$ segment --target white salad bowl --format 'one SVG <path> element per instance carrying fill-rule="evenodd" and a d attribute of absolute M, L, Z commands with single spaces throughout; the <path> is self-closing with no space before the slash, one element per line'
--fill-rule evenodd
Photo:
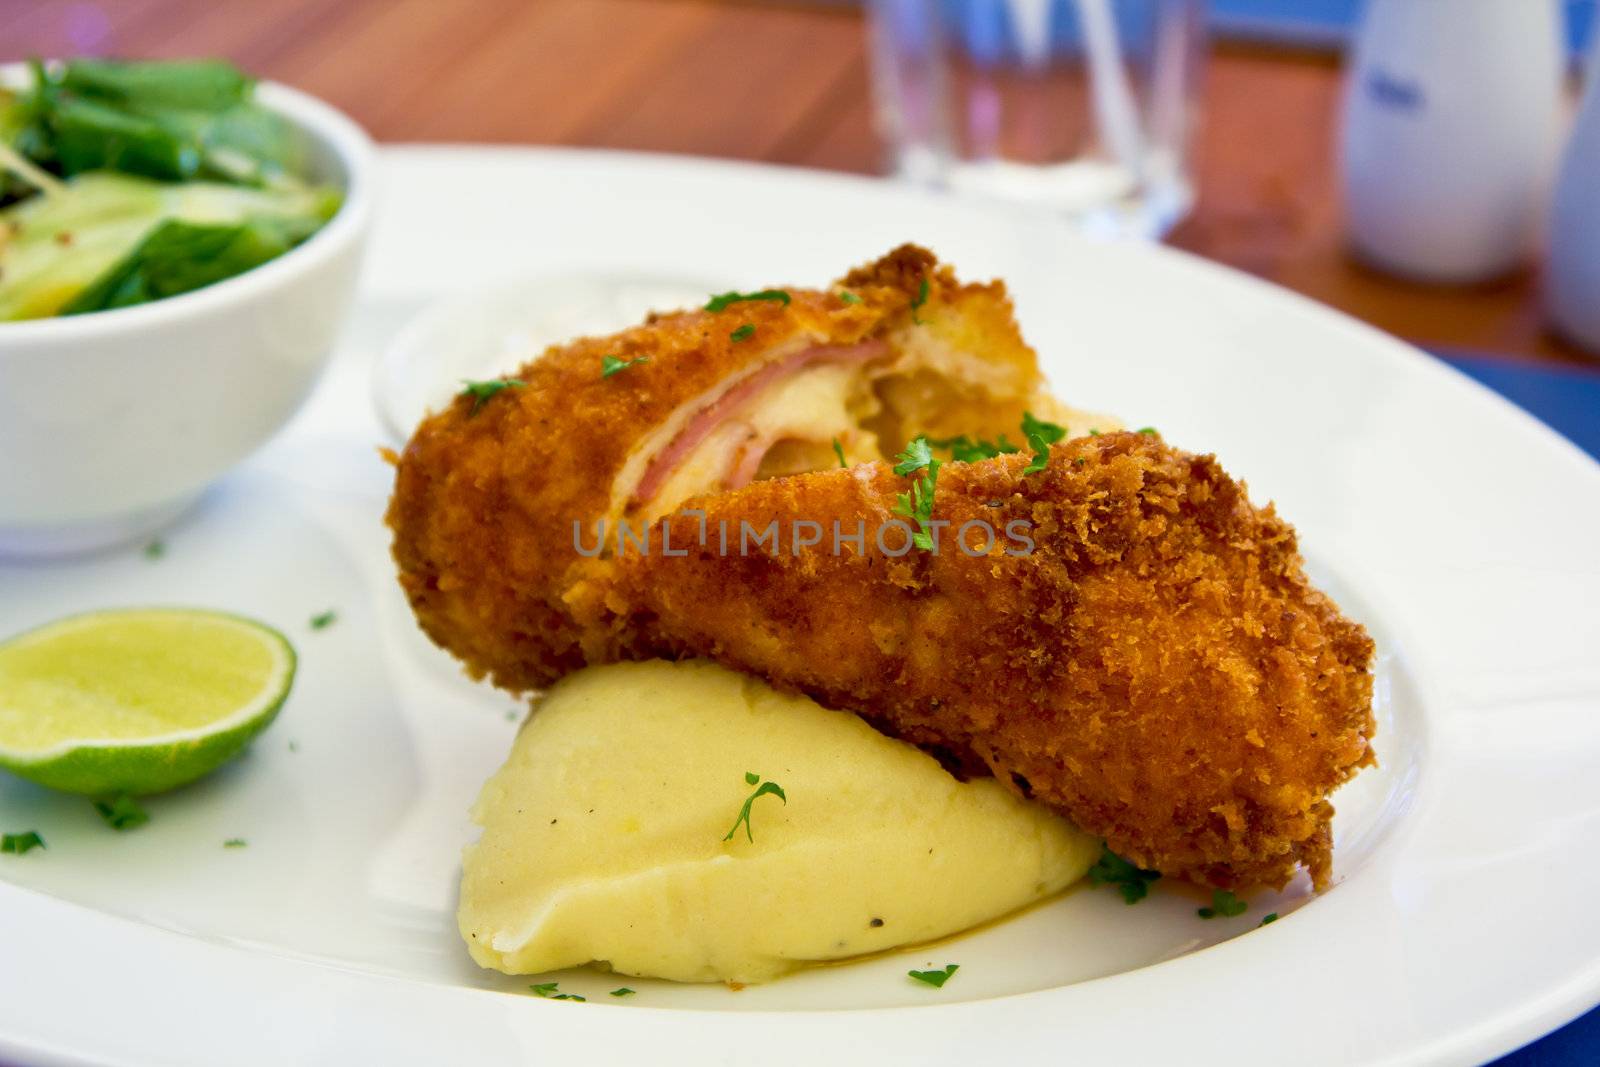
<path fill-rule="evenodd" d="M 373 201 L 374 155 L 370 139 L 350 118 L 313 98 L 280 85 L 260 85 L 257 100 L 290 120 L 306 139 L 313 178 L 342 187 L 345 199 L 335 216 L 306 242 L 261 266 L 207 287 L 152 303 L 77 316 L 0 323 L 0 557 L 60 556 L 100 549 L 146 537 L 181 513 L 203 490 L 273 435 L 293 415 L 319 378 L 352 300 Z M 3 68 L 0 81 L 14 81 L 17 68 Z"/>

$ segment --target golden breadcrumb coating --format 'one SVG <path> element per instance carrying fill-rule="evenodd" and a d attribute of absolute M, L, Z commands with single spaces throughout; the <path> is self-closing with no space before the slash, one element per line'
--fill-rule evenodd
<path fill-rule="evenodd" d="M 851 459 L 869 459 L 898 450 L 912 433 L 996 435 L 1015 430 L 1024 409 L 1059 412 L 1047 394 L 1033 350 L 1021 339 L 1003 283 L 963 284 L 929 252 L 907 244 L 824 290 L 786 289 L 788 300 L 739 301 L 717 312 L 694 310 L 652 315 L 645 324 L 609 337 L 588 338 L 553 347 L 511 375 L 523 383 L 482 401 L 466 395 L 422 422 L 401 455 L 388 516 L 400 580 L 424 632 L 463 661 L 470 672 L 516 692 L 545 686 L 584 663 L 564 594 L 587 563 L 574 548 L 574 523 L 651 517 L 673 501 L 639 501 L 629 495 L 652 456 L 669 445 L 672 429 L 755 375 L 811 349 L 849 351 L 849 346 L 882 346 L 886 351 L 863 364 Z M 794 464 L 794 441 L 778 442 L 771 455 L 803 470 L 834 463 L 827 438 L 811 443 L 815 461 Z M 602 378 L 604 356 L 637 363 Z"/>
<path fill-rule="evenodd" d="M 830 541 L 791 553 L 793 520 L 839 521 L 844 534 L 889 522 L 907 482 L 882 462 L 765 482 L 690 503 L 707 514 L 707 546 L 681 518 L 674 524 L 672 555 L 630 550 L 573 592 L 590 662 L 663 656 L 705 656 L 862 715 L 886 732 L 930 749 L 960 772 L 987 772 L 1058 811 L 1138 865 L 1221 888 L 1283 884 L 1303 864 L 1320 888 L 1330 872 L 1330 792 L 1372 760 L 1372 640 L 1306 580 L 1292 529 L 1269 508 L 1257 509 L 1212 458 L 1180 452 L 1145 434 L 1120 433 L 1059 443 L 1044 471 L 1025 475 L 1026 454 L 943 466 L 932 515 L 944 521 L 940 551 L 887 555 L 869 532 L 863 552 L 846 540 L 835 556 Z M 758 532 L 776 519 L 781 551 L 720 552 L 718 525 L 746 521 Z M 997 539 L 987 554 L 969 555 L 951 539 L 970 520 L 988 523 Z M 1026 524 L 1032 552 L 1004 533 L 1017 520 Z M 965 542 L 975 554 L 985 545 L 981 527 L 971 527 Z M 897 553 L 905 538 L 891 529 L 885 546 Z"/>
<path fill-rule="evenodd" d="M 690 537 L 678 506 L 701 508 L 709 525 L 778 522 L 792 535 L 792 519 L 876 530 L 909 486 L 881 461 L 917 434 L 1014 439 L 1025 409 L 1083 431 L 1116 424 L 1063 408 L 1050 399 L 1000 283 L 964 286 L 928 252 L 908 245 L 823 290 L 786 290 L 787 300 L 738 301 L 721 310 L 663 313 L 624 333 L 556 346 L 514 373 L 521 384 L 482 401 L 466 396 L 422 422 L 401 456 L 388 517 L 402 585 L 424 630 L 472 672 L 514 692 L 546 686 L 579 666 L 622 658 L 704 655 L 861 714 L 886 732 L 928 748 L 959 773 L 989 773 L 1058 810 L 1138 864 L 1221 888 L 1283 883 L 1302 864 L 1320 887 L 1330 876 L 1330 791 L 1371 760 L 1371 640 L 1305 580 L 1292 531 L 1270 508 L 1256 509 L 1211 458 L 1186 455 L 1142 434 L 1085 436 L 1055 446 L 1045 471 L 1025 475 L 1028 454 L 943 466 L 933 504 L 946 536 L 979 519 L 997 533 L 993 547 L 975 557 L 947 540 L 939 553 L 889 554 L 872 541 L 834 556 L 830 537 L 798 553 L 722 554 Z M 580 554 L 596 523 L 662 517 L 674 522 L 674 556 L 655 554 Z M 746 483 L 755 478 L 831 466 L 834 425 L 856 466 Z M 810 430 L 783 419 L 807 404 L 821 412 Z M 632 362 L 603 378 L 602 357 Z M 1024 523 L 1031 553 L 1007 532 Z"/>

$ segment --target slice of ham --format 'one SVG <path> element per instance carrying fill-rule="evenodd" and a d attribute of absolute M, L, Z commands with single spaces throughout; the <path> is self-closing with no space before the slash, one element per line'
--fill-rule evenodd
<path fill-rule="evenodd" d="M 737 459 L 731 467 L 723 483 L 723 489 L 739 488 L 754 481 L 765 453 L 768 442 L 758 439 L 752 435 L 742 448 Z"/>
<path fill-rule="evenodd" d="M 806 348 L 769 364 L 750 374 L 721 394 L 694 415 L 665 448 L 652 458 L 634 493 L 632 502 L 636 504 L 650 501 L 681 462 L 695 450 L 712 431 L 743 408 L 755 396 L 773 384 L 809 366 L 826 363 L 862 363 L 888 353 L 888 344 L 881 339 L 849 345 L 819 345 Z M 750 466 L 749 481 L 760 461 L 759 449 L 749 447 L 738 467 Z M 755 453 L 753 463 L 748 460 L 751 453 Z M 733 471 L 735 482 L 740 472 Z"/>

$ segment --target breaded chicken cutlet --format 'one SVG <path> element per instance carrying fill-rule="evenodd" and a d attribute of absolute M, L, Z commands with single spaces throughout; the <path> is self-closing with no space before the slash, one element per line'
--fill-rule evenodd
<path fill-rule="evenodd" d="M 573 596 L 585 625 L 587 662 L 701 655 L 859 714 L 885 732 L 932 750 L 959 773 L 986 773 L 1053 808 L 1140 866 L 1221 888 L 1284 884 L 1302 864 L 1321 888 L 1331 871 L 1330 792 L 1371 761 L 1372 640 L 1306 580 L 1292 529 L 1269 508 L 1257 509 L 1211 457 L 1182 453 L 1145 434 L 1119 433 L 1056 444 L 1044 470 L 1025 474 L 1026 454 L 944 466 L 938 475 L 933 516 L 947 524 L 939 551 L 905 551 L 907 530 L 874 534 L 897 518 L 896 502 L 908 482 L 882 463 L 792 477 L 689 502 L 705 514 L 706 544 L 680 519 L 672 535 L 683 556 L 652 552 L 625 551 Z M 820 545 L 792 552 L 795 523 L 822 518 L 848 535 L 866 530 L 860 546 L 827 530 Z M 724 554 L 719 531 L 724 523 L 778 534 L 756 549 L 735 539 Z"/>
<path fill-rule="evenodd" d="M 1061 408 L 1048 393 L 1033 351 L 1020 336 L 1003 283 L 963 284 L 928 251 L 908 244 L 826 288 L 773 290 L 720 296 L 703 309 L 652 315 L 645 324 L 613 336 L 578 340 L 551 349 L 510 376 L 510 384 L 487 399 L 466 395 L 420 424 L 401 456 L 388 518 L 402 586 L 424 631 L 477 675 L 513 692 L 544 687 L 585 662 L 565 595 L 590 563 L 577 550 L 578 539 L 593 540 L 594 523 L 647 522 L 699 494 L 735 488 L 751 481 L 837 465 L 835 446 L 852 462 L 892 455 L 913 435 L 1014 434 L 1025 410 L 1086 428 L 1115 428 L 1116 421 Z"/>
<path fill-rule="evenodd" d="M 704 310 L 658 315 L 636 330 L 552 348 L 485 403 L 468 396 L 421 424 L 401 458 L 389 516 L 401 581 L 424 630 L 477 675 L 515 692 L 544 686 L 582 666 L 623 658 L 705 655 L 864 716 L 883 730 L 929 749 L 960 774 L 989 773 L 1068 816 L 1138 864 L 1223 888 L 1282 883 L 1302 864 L 1320 887 L 1329 877 L 1331 791 L 1371 759 L 1371 640 L 1304 578 L 1292 530 L 1269 509 L 1257 510 L 1211 458 L 1188 456 L 1146 436 L 1108 433 L 1055 445 L 1045 470 L 1025 474 L 1028 454 L 944 466 L 933 494 L 933 517 L 953 531 L 980 517 L 1000 534 L 987 551 L 889 552 L 874 542 L 834 555 L 828 540 L 799 554 L 711 550 L 676 513 L 690 506 L 708 522 L 885 524 L 909 482 L 881 462 L 917 435 L 1016 440 L 1024 411 L 1065 423 L 1074 434 L 1115 429 L 1115 421 L 1066 410 L 1050 399 L 1001 285 L 962 285 L 927 252 L 907 246 L 823 289 L 730 294 Z M 623 519 L 653 531 L 657 553 L 631 555 L 610 538 Z M 660 554 L 662 524 L 672 522 L 674 555 Z M 1004 531 L 1029 523 L 1030 552 Z"/>

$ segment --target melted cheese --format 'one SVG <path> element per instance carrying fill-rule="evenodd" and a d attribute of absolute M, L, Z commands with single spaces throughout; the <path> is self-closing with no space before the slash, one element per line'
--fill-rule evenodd
<path fill-rule="evenodd" d="M 789 439 L 818 442 L 831 453 L 831 441 L 839 439 L 853 460 L 878 459 L 877 445 L 871 434 L 859 429 L 858 420 L 871 401 L 866 378 L 858 365 L 821 363 L 800 370 L 773 383 L 751 398 L 745 406 L 691 451 L 666 480 L 644 512 L 651 520 L 668 513 L 691 496 L 724 488 L 748 448 L 763 453 L 776 442 Z"/>

